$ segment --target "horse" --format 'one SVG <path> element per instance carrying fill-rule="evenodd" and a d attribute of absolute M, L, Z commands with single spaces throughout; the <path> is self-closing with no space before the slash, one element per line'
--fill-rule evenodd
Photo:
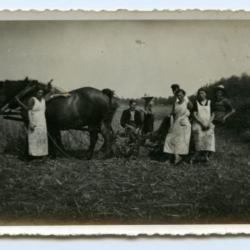
<path fill-rule="evenodd" d="M 111 156 L 112 152 L 113 129 L 111 124 L 118 105 L 114 97 L 113 99 L 114 92 L 109 89 L 100 90 L 90 87 L 82 87 L 69 92 L 69 96 L 66 97 L 62 96 L 56 97 L 46 101 L 46 116 L 49 139 L 49 151 L 52 156 L 55 157 L 57 153 L 56 146 L 60 146 L 62 149 L 61 131 L 66 130 L 79 130 L 83 131 L 87 129 L 90 135 L 90 144 L 86 154 L 88 159 L 92 159 L 99 132 L 104 136 L 104 143 L 103 147 L 106 157 Z M 0 108 L 3 108 L 7 104 L 9 109 L 15 109 L 19 107 L 18 103 L 14 97 L 24 89 L 31 89 L 28 94 L 24 95 L 19 99 L 26 105 L 31 96 L 35 93 L 38 88 L 44 90 L 45 94 L 49 93 L 51 90 L 51 81 L 47 84 L 25 78 L 24 80 L 14 81 L 10 81 L 8 80 L 0 82 Z M 28 124 L 28 119 L 27 110 L 21 109 L 21 116 L 27 127 Z"/>

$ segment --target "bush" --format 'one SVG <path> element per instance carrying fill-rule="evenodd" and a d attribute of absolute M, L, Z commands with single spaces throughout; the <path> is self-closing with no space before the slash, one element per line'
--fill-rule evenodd
<path fill-rule="evenodd" d="M 234 115 L 230 117 L 226 124 L 227 127 L 230 128 L 234 129 L 238 131 L 244 131 L 250 128 L 250 102 L 243 104 L 239 107 L 237 109 Z"/>

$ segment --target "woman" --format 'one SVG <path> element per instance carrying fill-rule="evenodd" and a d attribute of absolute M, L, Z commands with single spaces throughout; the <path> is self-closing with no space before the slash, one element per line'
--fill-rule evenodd
<path fill-rule="evenodd" d="M 215 152 L 215 139 L 213 119 L 214 119 L 214 114 L 211 107 L 211 101 L 207 97 L 207 93 L 204 88 L 199 89 L 197 94 L 197 98 L 194 105 L 193 112 L 193 121 L 192 128 L 195 147 L 195 154 L 193 160 L 195 160 L 199 158 L 205 161 L 209 161 L 209 159 L 211 152 Z"/>
<path fill-rule="evenodd" d="M 185 98 L 185 90 L 179 89 L 176 93 L 177 101 L 174 105 L 171 118 L 171 125 L 168 133 L 165 140 L 164 148 L 164 152 L 170 154 L 174 155 L 174 161 L 175 165 L 181 162 L 183 156 L 189 154 L 189 148 L 191 132 L 191 125 L 189 120 L 190 112 L 192 108 L 192 104 Z"/>
<path fill-rule="evenodd" d="M 47 156 L 48 154 L 48 145 L 47 128 L 45 114 L 46 106 L 44 96 L 44 91 L 40 88 L 36 93 L 34 97 L 30 98 L 29 102 L 28 103 L 28 116 L 29 120 L 28 135 L 28 145 L 29 155 L 33 158 Z"/>
<path fill-rule="evenodd" d="M 29 155 L 32 157 L 40 157 L 47 156 L 48 154 L 48 145 L 47 128 L 45 114 L 46 107 L 45 100 L 43 97 L 45 92 L 41 89 L 39 89 L 36 93 L 36 95 L 29 100 L 28 105 L 28 114 L 29 122 L 28 137 Z"/>
<path fill-rule="evenodd" d="M 142 130 L 142 134 L 146 135 L 147 134 L 153 132 L 154 128 L 154 115 L 152 110 L 153 102 L 153 97 L 143 97 L 145 104 L 143 112 L 143 121 Z"/>
<path fill-rule="evenodd" d="M 28 112 L 29 125 L 28 126 L 28 151 L 30 158 L 30 159 L 39 158 L 43 157 L 48 155 L 48 145 L 47 128 L 45 114 L 46 106 L 44 96 L 44 92 L 42 89 L 38 89 L 34 97 L 30 98 L 28 102 L 28 106 L 24 105 L 17 97 L 16 99 L 21 106 Z"/>
<path fill-rule="evenodd" d="M 226 93 L 223 85 L 221 85 L 216 88 L 215 97 L 215 101 L 213 106 L 214 114 L 215 114 L 214 121 L 215 124 L 224 124 L 229 117 L 235 112 L 235 110 L 232 106 L 230 102 L 225 96 Z"/>

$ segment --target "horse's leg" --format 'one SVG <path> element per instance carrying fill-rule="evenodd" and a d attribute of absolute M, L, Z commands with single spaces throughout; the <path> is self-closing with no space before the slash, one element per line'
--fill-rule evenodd
<path fill-rule="evenodd" d="M 56 140 L 57 144 L 60 149 L 60 150 L 65 151 L 64 144 L 63 146 L 61 132 L 60 130 L 56 130 L 55 133 Z"/>
<path fill-rule="evenodd" d="M 25 159 L 30 160 L 31 158 L 30 154 L 29 153 L 29 144 L 28 133 L 27 131 L 27 136 L 25 138 L 25 144 L 24 157 Z M 27 129 L 28 131 L 28 128 Z"/>
<path fill-rule="evenodd" d="M 105 134 L 102 133 L 102 130 L 101 133 L 101 134 L 103 138 L 103 144 L 100 150 L 101 151 L 105 153 L 107 149 L 107 136 L 106 138 Z M 112 134 L 113 137 L 115 133 L 112 127 L 113 126 L 109 126 Z"/>
<path fill-rule="evenodd" d="M 98 129 L 96 128 L 89 128 L 90 140 L 90 145 L 87 151 L 87 159 L 90 160 L 93 156 L 94 151 L 96 143 L 97 143 L 98 137 Z"/>
<path fill-rule="evenodd" d="M 50 157 L 55 158 L 56 158 L 57 154 L 57 150 L 56 145 L 58 145 L 58 130 L 53 128 L 49 128 L 48 131 L 48 139 L 49 153 Z"/>
<path fill-rule="evenodd" d="M 27 119 L 24 118 L 26 118 L 25 114 L 26 113 L 22 114 L 22 117 L 24 121 L 24 127 L 26 134 L 25 138 L 25 142 L 24 157 L 28 159 L 29 159 L 29 143 L 28 134 L 29 124 Z"/>
<path fill-rule="evenodd" d="M 103 121 L 102 124 L 101 128 L 102 134 L 104 138 L 104 144 L 102 148 L 103 149 L 105 153 L 105 157 L 111 157 L 112 155 L 112 149 L 113 133 L 112 127 L 110 123 L 110 122 Z"/>
<path fill-rule="evenodd" d="M 104 140 L 103 145 L 101 147 L 100 151 L 104 152 L 105 153 L 107 149 L 107 136 L 106 138 L 105 133 L 104 135 L 101 130 L 101 133 L 101 134 Z M 108 126 L 112 134 L 112 138 L 113 138 L 115 133 L 111 125 L 109 126 Z"/>
<path fill-rule="evenodd" d="M 56 152 L 55 147 L 53 141 L 55 140 L 55 136 L 53 134 L 53 130 L 49 129 L 48 130 L 48 146 L 49 156 L 52 158 L 56 158 Z"/>
<path fill-rule="evenodd" d="M 101 134 L 103 138 L 103 144 L 100 149 L 101 152 L 105 153 L 106 152 L 107 144 L 107 140 L 104 134 L 101 132 Z"/>

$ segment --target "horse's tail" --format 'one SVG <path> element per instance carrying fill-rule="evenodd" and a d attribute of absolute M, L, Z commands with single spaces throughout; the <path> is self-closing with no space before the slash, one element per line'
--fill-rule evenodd
<path fill-rule="evenodd" d="M 105 95 L 109 98 L 109 110 L 107 118 L 111 122 L 115 113 L 116 109 L 118 108 L 118 104 L 116 100 L 115 101 L 114 96 L 115 94 L 113 90 L 106 88 L 107 89 L 103 89 L 102 92 Z"/>

